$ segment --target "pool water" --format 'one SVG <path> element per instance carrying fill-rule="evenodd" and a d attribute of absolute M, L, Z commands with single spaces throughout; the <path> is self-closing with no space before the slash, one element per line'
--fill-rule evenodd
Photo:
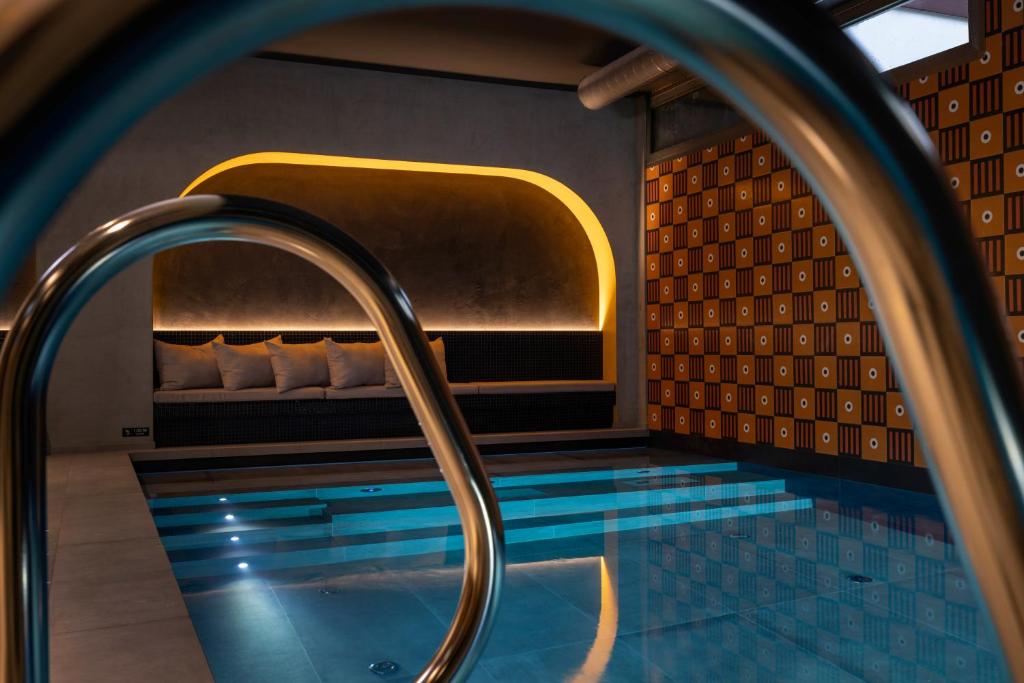
<path fill-rule="evenodd" d="M 972 681 L 1005 681 L 990 630 L 975 600 L 934 496 L 731 462 L 680 463 L 503 474 L 493 478 L 505 521 L 508 561 L 506 582 L 497 623 L 471 681 Z M 397 481 L 376 482 L 151 498 L 151 510 L 216 681 L 251 682 L 405 681 L 415 677 L 442 639 L 459 597 L 463 556 L 457 513 L 441 480 Z M 370 664 L 392 662 L 398 670 L 374 673 Z"/>

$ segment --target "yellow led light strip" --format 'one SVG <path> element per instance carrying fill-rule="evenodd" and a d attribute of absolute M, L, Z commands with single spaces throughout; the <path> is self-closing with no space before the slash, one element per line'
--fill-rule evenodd
<path fill-rule="evenodd" d="M 604 229 L 590 207 L 570 188 L 549 176 L 529 170 L 510 168 L 337 156 L 283 152 L 259 152 L 236 157 L 218 164 L 197 177 L 180 195 L 186 196 L 214 176 L 239 167 L 262 164 L 284 164 L 314 166 L 471 175 L 501 177 L 524 181 L 544 190 L 564 204 L 582 227 L 593 249 L 598 275 L 599 296 L 598 307 L 598 329 L 604 330 L 606 321 L 614 320 L 615 288 L 615 270 L 613 254 Z"/>

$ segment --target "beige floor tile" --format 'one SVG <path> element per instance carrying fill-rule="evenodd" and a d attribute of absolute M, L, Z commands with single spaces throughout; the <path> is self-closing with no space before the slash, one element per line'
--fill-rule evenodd
<path fill-rule="evenodd" d="M 50 565 L 51 676 L 55 683 L 128 682 L 207 682 L 211 676 L 131 462 L 125 453 L 59 455 L 48 464 L 48 514 Z"/>
<path fill-rule="evenodd" d="M 54 683 L 196 683 L 212 681 L 204 656 L 190 621 L 186 617 L 103 629 L 57 634 L 51 640 L 51 677 Z"/>
<path fill-rule="evenodd" d="M 55 467 L 48 464 L 46 480 L 48 495 L 63 495 L 66 490 L 68 477 L 70 472 L 70 466 L 59 467 Z"/>
<path fill-rule="evenodd" d="M 71 462 L 67 479 L 67 495 L 104 495 L 134 493 L 140 490 L 137 477 L 127 454 L 105 454 L 79 455 Z"/>
<path fill-rule="evenodd" d="M 63 495 L 58 496 L 48 495 L 47 500 L 47 511 L 46 528 L 55 535 L 59 530 L 62 524 L 66 497 Z"/>
<path fill-rule="evenodd" d="M 187 617 L 187 611 L 176 582 L 170 577 L 137 581 L 121 581 L 110 583 L 75 581 L 54 582 L 51 586 L 50 595 L 52 632 L 56 634 L 178 618 Z"/>
<path fill-rule="evenodd" d="M 84 453 L 68 454 L 69 461 L 73 469 L 74 468 L 85 466 L 90 467 L 120 464 L 126 461 L 130 461 L 130 457 L 127 452 L 98 452 L 90 453 Z"/>
<path fill-rule="evenodd" d="M 58 582 L 105 582 L 134 581 L 172 577 L 171 569 L 162 545 L 157 538 L 111 542 L 65 545 L 58 546 L 53 579 Z"/>
<path fill-rule="evenodd" d="M 157 532 L 142 494 L 130 494 L 83 496 L 69 496 L 65 503 L 60 532 L 60 545 L 91 543 L 141 538 L 156 538 Z"/>

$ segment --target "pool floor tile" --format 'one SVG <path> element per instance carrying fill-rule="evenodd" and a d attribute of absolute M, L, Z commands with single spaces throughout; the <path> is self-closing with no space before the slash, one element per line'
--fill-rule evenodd
<path fill-rule="evenodd" d="M 901 615 L 886 609 L 886 595 L 894 586 L 883 584 L 879 586 L 869 585 L 863 596 L 845 593 L 805 598 L 742 613 L 741 617 L 756 625 L 760 633 L 771 633 L 867 681 L 882 683 L 891 680 L 940 681 L 1004 681 L 998 660 L 993 654 L 919 622 L 910 614 Z"/>
<path fill-rule="evenodd" d="M 734 614 L 623 636 L 621 640 L 660 669 L 669 672 L 679 681 L 779 681 L 806 683 L 846 683 L 861 680 L 823 659 L 793 646 L 791 642 Z"/>
<path fill-rule="evenodd" d="M 529 576 L 522 566 L 512 565 L 507 568 L 500 606 L 496 622 L 483 656 L 487 658 L 517 654 L 557 645 L 593 641 L 597 628 L 596 619 L 545 588 Z M 405 583 L 442 623 L 448 624 L 453 616 L 462 581 L 462 567 L 419 571 L 403 575 Z"/>
<path fill-rule="evenodd" d="M 601 556 L 575 559 L 537 562 L 523 565 L 523 570 L 538 583 L 595 619 L 599 619 L 603 610 L 607 610 L 606 595 L 602 590 L 605 575 L 611 589 L 617 621 L 617 634 L 623 634 L 648 629 L 655 625 L 666 625 L 701 619 L 718 612 L 705 608 L 691 607 L 691 609 L 674 611 L 670 614 L 653 614 L 648 601 L 649 581 L 646 569 L 638 563 L 627 559 L 604 558 L 604 569 Z"/>
<path fill-rule="evenodd" d="M 530 681 L 564 681 L 568 683 L 635 683 L 642 681 L 649 683 L 669 683 L 673 681 L 658 667 L 641 657 L 626 644 L 617 639 L 604 642 L 599 637 L 593 642 L 564 645 L 507 656 L 484 659 L 479 667 L 488 672 L 495 681 L 507 682 Z"/>
<path fill-rule="evenodd" d="M 277 585 L 273 589 L 320 678 L 324 683 L 365 681 L 375 682 L 383 679 L 369 670 L 370 663 L 386 660 L 398 663 L 404 673 L 415 674 L 425 665 L 443 640 L 447 627 L 404 586 L 395 573 L 379 573 L 337 577 L 324 582 L 290 585 Z"/>
<path fill-rule="evenodd" d="M 320 683 L 320 678 L 309 659 L 302 642 L 273 590 L 262 580 L 252 579 L 237 582 L 230 588 L 188 595 L 187 603 L 190 615 L 217 683 L 276 683 L 285 679 L 291 683 Z"/>

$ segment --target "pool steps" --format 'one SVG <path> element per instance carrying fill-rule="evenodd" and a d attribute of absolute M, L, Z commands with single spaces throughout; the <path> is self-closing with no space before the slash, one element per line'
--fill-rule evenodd
<path fill-rule="evenodd" d="M 449 492 L 447 484 L 439 479 L 426 481 L 385 484 L 363 484 L 351 486 L 216 494 L 195 496 L 156 498 L 149 501 L 151 509 L 174 508 L 223 504 L 227 502 L 237 503 L 264 502 L 307 499 L 338 500 L 368 497 L 367 488 L 378 489 L 371 494 L 377 497 Z M 691 474 L 721 473 L 739 470 L 736 462 L 668 466 L 618 470 L 592 470 L 491 477 L 492 484 L 496 490 L 506 488 L 571 483 L 610 481 L 640 477 L 651 478 Z"/>
<path fill-rule="evenodd" d="M 448 492 L 443 480 L 165 498 L 150 501 L 152 512 L 178 580 L 249 575 L 299 569 L 314 569 L 360 562 L 462 551 L 457 509 L 452 505 L 431 505 Z M 758 477 L 748 480 L 729 480 L 743 475 L 735 463 L 565 472 L 494 477 L 506 530 L 506 545 L 596 537 L 605 534 L 811 509 L 813 500 L 787 493 L 785 479 Z M 559 495 L 559 485 L 601 485 L 614 484 L 616 491 Z M 358 510 L 363 499 L 390 506 L 385 509 Z M 701 475 L 723 475 L 707 484 Z M 555 487 L 544 492 L 539 486 Z M 417 497 L 406 502 L 401 496 Z"/>
<path fill-rule="evenodd" d="M 332 536 L 340 537 L 454 526 L 460 523 L 455 506 L 438 507 L 413 508 L 333 515 L 330 520 L 311 524 L 265 528 L 248 523 L 274 519 L 264 513 L 276 508 L 232 510 L 234 520 L 227 520 L 224 513 L 191 513 L 165 516 L 173 519 L 172 523 L 157 523 L 158 529 L 164 530 L 180 526 L 177 521 L 201 524 L 217 524 L 218 528 L 196 533 L 164 535 L 163 541 L 168 551 L 223 546 L 235 535 L 244 544 L 307 540 Z M 657 489 L 508 501 L 499 503 L 505 523 L 515 520 L 619 510 L 623 511 L 646 507 L 690 503 L 701 503 L 783 493 L 785 489 L 785 480 L 769 480 L 665 489 Z"/>
<path fill-rule="evenodd" d="M 172 568 L 177 579 L 235 575 L 244 572 L 266 572 L 307 567 L 344 564 L 352 562 L 440 553 L 463 550 L 463 538 L 460 534 L 308 549 L 221 558 L 172 562 Z M 582 537 L 740 517 L 771 514 L 810 508 L 814 504 L 811 499 L 794 497 L 787 500 L 753 503 L 658 514 L 653 514 L 511 529 L 507 531 L 505 541 L 508 546 L 532 542 Z"/>

